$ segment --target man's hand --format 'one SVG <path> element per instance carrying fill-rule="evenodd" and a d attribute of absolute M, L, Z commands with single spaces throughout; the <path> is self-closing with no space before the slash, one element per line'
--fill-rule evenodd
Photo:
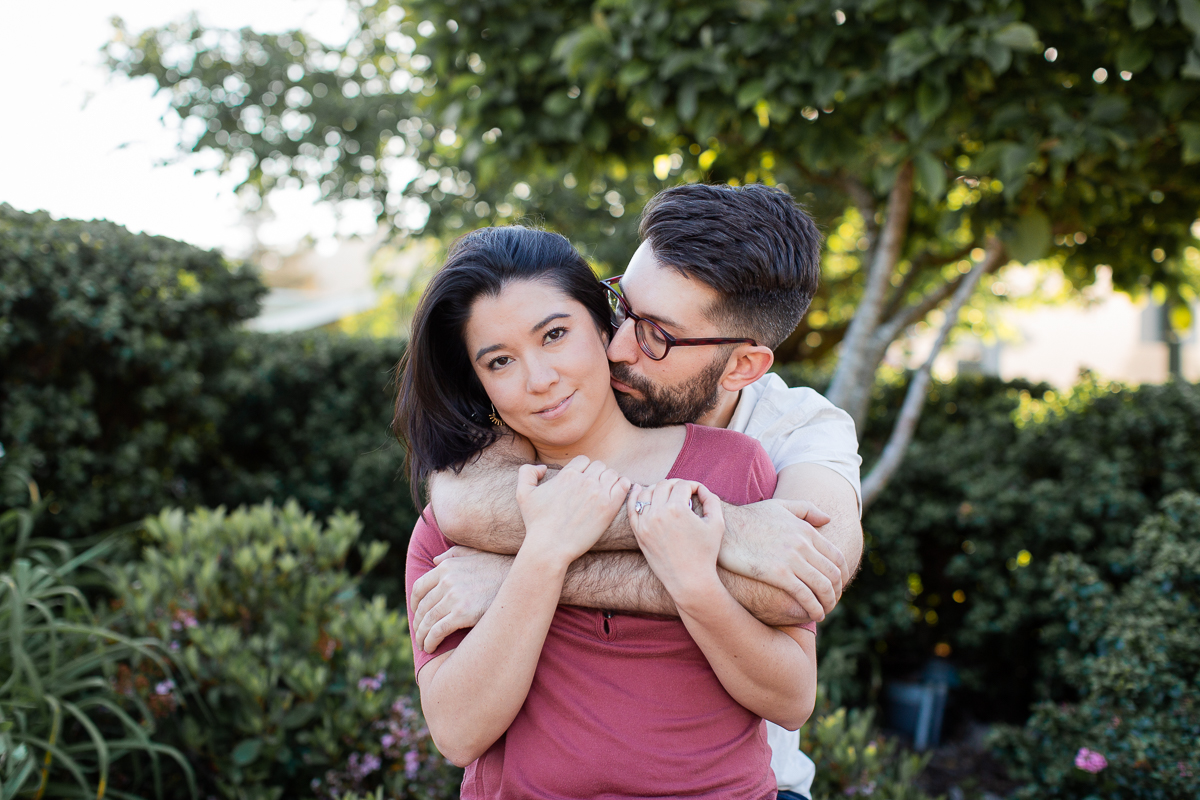
<path fill-rule="evenodd" d="M 432 653 L 445 638 L 454 631 L 475 626 L 493 602 L 513 562 L 513 557 L 488 553 L 457 545 L 434 559 L 436 566 L 415 582 L 411 600 L 415 607 L 413 625 L 416 632 L 414 639 L 425 652 Z"/>
<path fill-rule="evenodd" d="M 793 597 L 816 623 L 834 608 L 851 576 L 842 552 L 815 529 L 830 522 L 830 517 L 805 500 L 770 500 L 744 507 L 726 507 L 727 516 L 734 517 L 752 508 L 754 512 L 754 525 L 728 525 L 718 560 L 720 566 L 730 571 L 779 588 Z M 754 536 L 747 535 L 748 530 L 754 530 Z"/>

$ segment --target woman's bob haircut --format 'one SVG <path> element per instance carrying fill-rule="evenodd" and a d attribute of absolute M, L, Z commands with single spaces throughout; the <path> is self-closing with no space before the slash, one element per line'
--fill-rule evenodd
<path fill-rule="evenodd" d="M 606 292 L 589 266 L 565 237 L 554 233 L 517 226 L 478 229 L 462 237 L 451 247 L 443 268 L 432 278 L 417 307 L 407 348 L 397 367 L 397 395 L 392 429 L 397 438 L 407 449 L 407 469 L 414 500 L 421 509 L 421 490 L 431 473 L 449 468 L 459 471 L 469 459 L 496 441 L 503 432 L 490 422 L 491 404 L 473 368 L 466 349 L 464 331 L 474 302 L 481 297 L 497 297 L 510 282 L 532 280 L 545 281 L 580 303 L 590 312 L 601 336 L 609 334 L 611 315 Z"/>

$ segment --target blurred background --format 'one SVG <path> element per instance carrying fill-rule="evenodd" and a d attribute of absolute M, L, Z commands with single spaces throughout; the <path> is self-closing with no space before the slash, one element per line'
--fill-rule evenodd
<path fill-rule="evenodd" d="M 431 746 L 414 705 L 403 610 L 403 553 L 416 513 L 401 475 L 403 452 L 389 436 L 392 377 L 415 299 L 452 239 L 477 226 L 529 222 L 565 233 L 602 275 L 618 274 L 637 245 L 637 214 L 655 192 L 681 182 L 764 183 L 788 189 L 826 233 L 822 289 L 797 331 L 776 350 L 777 369 L 791 384 L 815 386 L 856 419 L 864 462 L 866 552 L 861 573 L 821 632 L 822 705 L 801 743 L 819 764 L 814 796 L 1195 797 L 1200 639 L 1188 621 L 1200 596 L 1200 388 L 1200 100 L 1200 1 L 1088 0 L 1035 8 L 998 0 L 760 2 L 327 0 L 69 2 L 2 9 L 5 120 L 0 131 L 0 390 L 3 551 L 0 684 L 0 796 L 452 797 L 457 777 Z"/>

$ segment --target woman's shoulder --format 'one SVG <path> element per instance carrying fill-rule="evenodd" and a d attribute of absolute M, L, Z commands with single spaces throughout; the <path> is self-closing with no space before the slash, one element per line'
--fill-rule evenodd
<path fill-rule="evenodd" d="M 688 424 L 685 442 L 669 477 L 700 481 L 728 503 L 747 504 L 770 498 L 774 492 L 776 476 L 773 466 L 765 450 L 757 440 L 737 431 L 692 424 Z"/>

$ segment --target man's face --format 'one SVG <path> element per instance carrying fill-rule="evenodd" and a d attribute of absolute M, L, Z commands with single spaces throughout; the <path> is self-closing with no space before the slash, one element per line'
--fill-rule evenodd
<path fill-rule="evenodd" d="M 630 421 L 644 428 L 698 421 L 717 406 L 729 358 L 729 346 L 675 347 L 660 361 L 651 360 L 640 348 L 635 337 L 633 320 L 627 320 L 610 340 L 607 352 L 614 390 L 621 409 Z M 699 338 L 731 335 L 717 329 L 705 314 L 718 298 L 717 290 L 658 263 L 647 242 L 642 244 L 631 259 L 620 285 L 633 313 L 654 321 L 675 338 Z"/>

